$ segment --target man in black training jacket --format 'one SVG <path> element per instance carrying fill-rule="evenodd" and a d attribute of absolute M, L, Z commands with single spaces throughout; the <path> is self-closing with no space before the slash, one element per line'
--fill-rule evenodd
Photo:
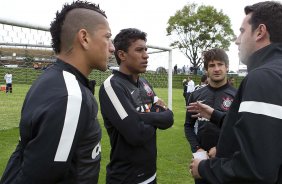
<path fill-rule="evenodd" d="M 242 62 L 247 65 L 248 70 L 248 74 L 242 81 L 237 94 L 227 115 L 224 121 L 219 141 L 217 147 L 216 157 L 211 159 L 201 161 L 197 159 L 192 160 L 190 167 L 192 175 L 196 178 L 202 178 L 213 184 L 282 184 L 282 136 L 281 132 L 282 128 L 282 29 L 282 6 L 281 2 L 268 1 L 257 3 L 253 5 L 244 7 L 246 15 L 240 28 L 240 34 L 236 40 L 239 50 L 239 57 Z"/>
<path fill-rule="evenodd" d="M 103 71 L 107 70 L 107 61 L 115 49 L 110 39 L 111 33 L 105 14 L 97 5 L 83 1 L 77 1 L 70 4 L 65 4 L 62 10 L 56 14 L 56 18 L 51 24 L 52 45 L 54 50 L 57 55 L 57 60 L 54 65 L 45 70 L 43 74 L 35 81 L 27 94 L 22 109 L 21 118 L 19 127 L 20 133 L 20 140 L 15 152 L 11 156 L 1 180 L 0 184 L 89 184 L 98 183 L 100 167 L 101 151 L 100 145 L 101 135 L 101 130 L 97 118 L 97 103 L 93 95 L 93 90 L 87 78 L 93 69 L 97 69 Z"/>
<path fill-rule="evenodd" d="M 146 42 L 146 33 L 134 28 L 122 29 L 116 36 L 114 40 L 115 52 L 115 56 L 119 65 L 119 71 L 113 71 L 112 75 L 106 79 L 100 89 L 99 95 L 102 115 L 110 140 L 111 145 L 110 162 L 107 166 L 106 184 L 133 184 L 137 183 L 148 184 L 152 184 L 156 183 L 156 162 L 157 156 L 156 133 L 156 129 L 166 129 L 173 125 L 173 113 L 165 105 L 162 100 L 157 97 L 151 85 L 143 78 L 138 75 L 146 71 L 148 57 Z"/>

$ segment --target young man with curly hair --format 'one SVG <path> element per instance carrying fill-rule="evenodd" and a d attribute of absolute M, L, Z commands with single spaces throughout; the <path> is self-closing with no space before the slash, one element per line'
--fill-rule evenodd
<path fill-rule="evenodd" d="M 247 65 L 248 74 L 241 83 L 236 96 L 228 113 L 224 120 L 222 129 L 217 148 L 216 156 L 211 159 L 203 160 L 195 159 L 191 162 L 190 167 L 192 175 L 196 178 L 201 178 L 212 184 L 282 184 L 282 136 L 281 132 L 282 128 L 282 71 L 282 6 L 281 2 L 269 1 L 261 2 L 245 7 L 245 16 L 240 28 L 240 34 L 235 42 L 238 46 L 240 60 Z"/>

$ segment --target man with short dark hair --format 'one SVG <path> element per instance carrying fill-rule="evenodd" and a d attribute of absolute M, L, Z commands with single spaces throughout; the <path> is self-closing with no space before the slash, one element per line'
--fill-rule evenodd
<path fill-rule="evenodd" d="M 19 127 L 20 133 L 20 140 L 16 149 L 9 161 L 0 183 L 7 184 L 97 184 L 99 175 L 101 155 L 101 130 L 97 118 L 98 106 L 93 94 L 93 88 L 87 78 L 93 69 L 97 69 L 103 71 L 107 70 L 107 60 L 114 51 L 114 47 L 110 39 L 111 35 L 111 31 L 105 14 L 97 5 L 84 1 L 77 1 L 70 4 L 65 4 L 60 12 L 57 13 L 55 18 L 51 25 L 50 30 L 52 37 L 52 45 L 57 57 L 56 63 L 44 71 L 42 75 L 33 84 L 26 96 L 22 109 L 21 119 Z"/>
<path fill-rule="evenodd" d="M 205 74 L 201 76 L 200 83 L 199 84 L 195 86 L 195 90 L 201 89 L 201 88 L 206 86 L 208 83 L 208 79 L 207 74 L 206 76 Z"/>
<path fill-rule="evenodd" d="M 146 42 L 146 33 L 134 28 L 128 28 L 120 31 L 114 39 L 115 53 L 116 60 L 119 65 L 119 71 L 114 70 L 112 75 L 106 79 L 100 89 L 99 95 L 100 101 L 101 111 L 110 140 L 111 146 L 111 151 L 110 162 L 107 166 L 106 184 L 117 184 L 122 183 L 131 184 L 136 183 L 149 184 L 153 184 L 157 183 L 156 178 L 157 145 L 156 144 L 156 129 L 166 129 L 172 126 L 173 122 L 173 113 L 167 108 L 162 100 L 158 98 L 149 82 L 140 76 L 140 74 L 146 72 L 147 65 L 149 56 L 148 57 Z"/>
<path fill-rule="evenodd" d="M 231 86 L 235 86 L 235 79 L 232 75 L 228 80 L 228 81 Z"/>
<path fill-rule="evenodd" d="M 281 132 L 282 128 L 282 71 L 282 4 L 279 2 L 269 1 L 261 2 L 245 7 L 245 11 L 246 15 L 240 28 L 240 34 L 235 42 L 238 46 L 239 50 L 239 57 L 242 62 L 247 65 L 248 74 L 241 83 L 238 92 L 224 121 L 219 141 L 217 145 L 217 152 L 215 158 L 205 160 L 193 159 L 190 165 L 190 171 L 195 178 L 201 178 L 213 184 L 224 184 L 228 183 L 245 184 L 282 184 L 282 136 Z"/>
<path fill-rule="evenodd" d="M 214 157 L 216 150 L 215 146 L 216 146 L 219 136 L 221 125 L 222 120 L 229 109 L 236 93 L 236 89 L 229 85 L 227 81 L 227 75 L 229 64 L 229 60 L 227 55 L 225 51 L 219 48 L 215 48 L 204 52 L 203 54 L 204 62 L 204 66 L 206 71 L 209 78 L 209 84 L 191 93 L 190 97 L 188 101 L 188 110 L 186 114 L 186 119 L 184 124 L 186 137 L 191 147 L 193 153 L 206 151 L 210 157 Z M 209 117 L 202 117 L 197 111 L 193 111 L 193 105 L 198 103 L 202 103 L 209 106 L 213 109 Z M 195 180 L 195 184 L 203 184 L 207 182 L 199 180 Z"/>

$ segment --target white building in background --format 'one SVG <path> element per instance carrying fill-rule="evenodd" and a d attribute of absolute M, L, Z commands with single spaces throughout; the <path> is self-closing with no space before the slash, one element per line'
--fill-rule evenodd
<path fill-rule="evenodd" d="M 247 74 L 247 66 L 245 65 L 240 62 L 239 66 L 238 67 L 238 76 L 246 76 Z"/>

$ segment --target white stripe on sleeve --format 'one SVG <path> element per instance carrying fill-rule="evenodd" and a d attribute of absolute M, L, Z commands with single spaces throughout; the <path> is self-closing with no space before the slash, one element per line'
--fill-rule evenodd
<path fill-rule="evenodd" d="M 64 124 L 58 147 L 56 153 L 54 160 L 54 161 L 61 162 L 65 162 L 68 158 L 74 138 L 79 118 L 81 107 L 82 100 L 82 96 L 80 88 L 78 82 L 73 74 L 69 73 L 70 72 L 63 71 L 63 74 L 68 94 L 68 98 Z"/>
<path fill-rule="evenodd" d="M 156 176 L 156 172 L 154 175 L 145 181 L 144 181 L 138 184 L 147 184 L 155 180 Z"/>
<path fill-rule="evenodd" d="M 111 85 L 111 82 L 110 81 L 113 76 L 114 75 L 109 76 L 104 82 L 104 86 L 105 90 L 111 101 L 114 107 L 118 113 L 120 117 L 122 120 L 128 116 L 128 115 L 118 98 Z"/>
<path fill-rule="evenodd" d="M 245 101 L 240 104 L 239 112 L 247 112 L 257 114 L 259 114 L 275 118 L 282 119 L 282 106 L 272 104 L 268 103 L 252 101 Z"/>

